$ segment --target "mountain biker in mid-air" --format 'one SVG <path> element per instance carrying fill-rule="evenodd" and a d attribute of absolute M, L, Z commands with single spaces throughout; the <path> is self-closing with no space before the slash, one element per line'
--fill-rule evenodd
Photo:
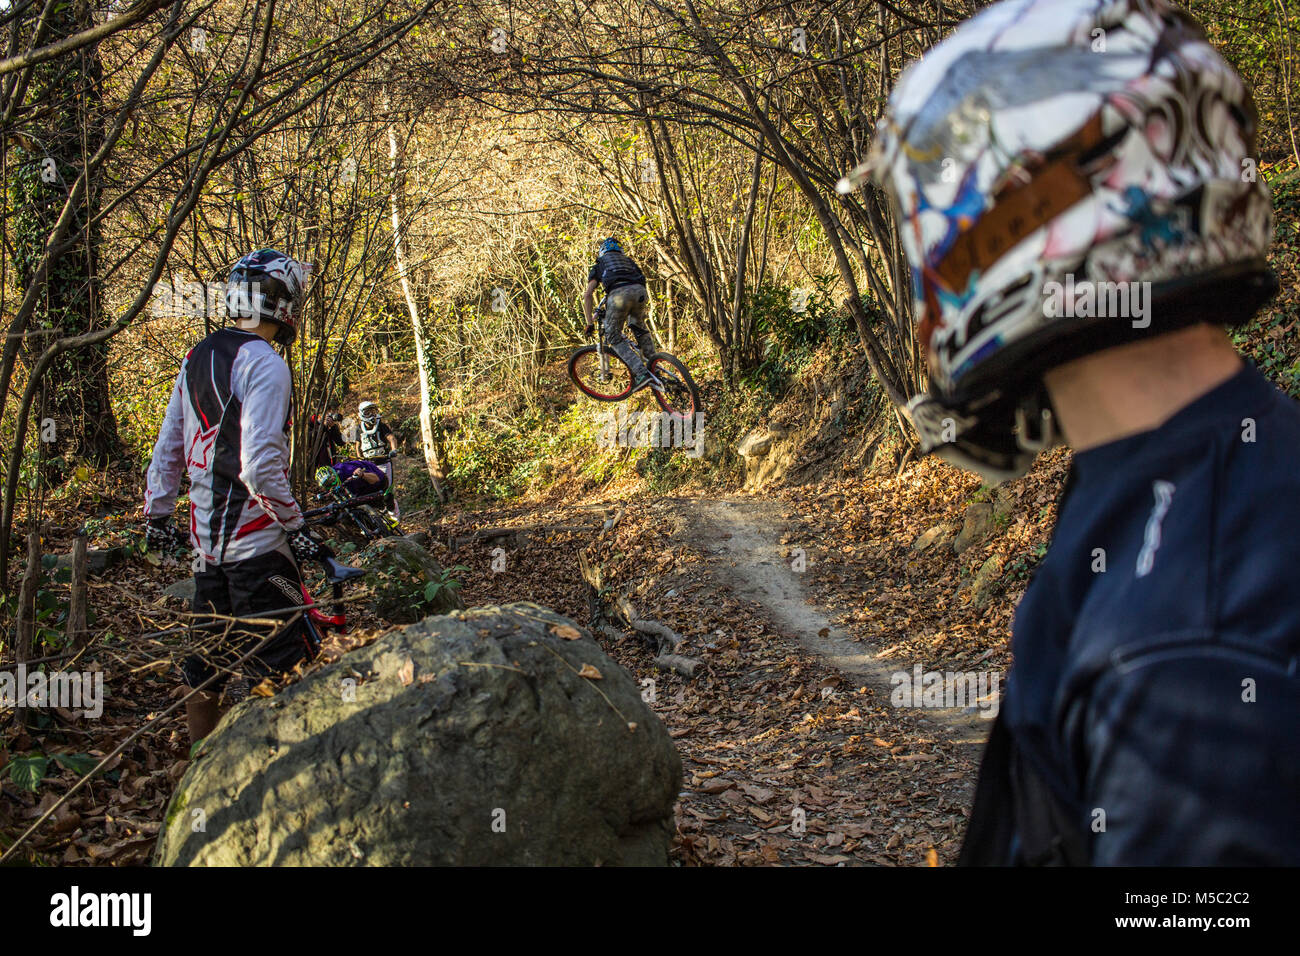
<path fill-rule="evenodd" d="M 611 237 L 600 243 L 598 256 L 589 273 L 589 283 L 584 295 L 583 304 L 586 321 L 586 334 L 592 334 L 596 318 L 594 300 L 597 287 L 604 288 L 602 327 L 607 345 L 629 368 L 633 375 L 632 392 L 650 386 L 662 388 L 663 384 L 644 364 L 657 350 L 652 333 L 644 324 L 649 301 L 645 278 L 640 268 L 623 251 L 618 239 Z M 636 338 L 637 348 L 628 342 L 622 331 L 625 323 Z"/>
<path fill-rule="evenodd" d="M 904 73 L 891 95 L 868 160 L 845 185 L 873 177 L 893 202 L 914 281 L 918 339 L 927 351 L 931 388 L 908 406 L 924 447 L 993 481 L 1020 476 L 1060 432 L 1075 451 L 1050 547 L 1014 615 L 1012 670 L 984 756 L 961 859 L 966 864 L 1300 865 L 1300 747 L 1300 593 L 1295 586 L 1300 557 L 1300 408 L 1238 355 L 1223 327 L 1248 322 L 1278 287 L 1265 257 L 1272 238 L 1272 203 L 1264 178 L 1242 174 L 1255 152 L 1256 111 L 1245 82 L 1212 47 L 1198 23 L 1164 0 L 1004 0 L 964 24 Z M 1112 52 L 1099 55 L 1092 44 L 1103 33 Z"/>
<path fill-rule="evenodd" d="M 358 445 L 361 458 L 371 460 L 386 459 L 382 462 L 377 462 L 382 468 L 386 476 L 387 483 L 390 487 L 394 480 L 394 468 L 392 460 L 398 453 L 398 441 L 396 436 L 381 416 L 380 408 L 376 402 L 367 400 L 359 403 L 358 407 L 359 427 Z M 396 498 L 390 495 L 388 499 L 395 517 L 397 513 Z"/>
<path fill-rule="evenodd" d="M 201 563 L 195 575 L 194 611 L 233 617 L 273 618 L 304 602 L 298 563 L 330 555 L 329 549 L 305 529 L 303 516 L 290 488 L 288 433 L 291 409 L 291 371 L 270 343 L 292 343 L 306 278 L 302 264 L 275 250 L 263 249 L 244 256 L 232 267 L 227 284 L 226 307 L 239 326 L 219 328 L 196 345 L 184 359 L 170 398 L 148 470 L 145 501 L 146 541 L 151 550 L 165 550 L 178 542 L 172 515 L 183 475 L 190 477 L 189 543 Z M 257 633 L 235 633 L 213 652 L 188 656 L 180 665 L 187 684 L 195 688 L 217 672 L 216 680 L 186 704 L 191 741 L 206 738 L 219 719 L 219 692 L 228 677 L 228 668 L 265 638 Z M 242 666 L 254 677 L 286 672 L 316 653 L 300 620 L 282 630 Z"/>

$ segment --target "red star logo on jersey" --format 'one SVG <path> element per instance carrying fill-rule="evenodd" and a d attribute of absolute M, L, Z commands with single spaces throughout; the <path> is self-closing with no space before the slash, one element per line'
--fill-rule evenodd
<path fill-rule="evenodd" d="M 187 466 L 205 471 L 209 468 L 209 456 L 220 426 L 213 426 L 205 430 L 196 430 L 187 455 Z"/>

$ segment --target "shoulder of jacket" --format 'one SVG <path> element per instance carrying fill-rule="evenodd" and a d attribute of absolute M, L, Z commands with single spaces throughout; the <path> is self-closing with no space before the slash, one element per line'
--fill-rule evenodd
<path fill-rule="evenodd" d="M 231 371 L 241 376 L 246 376 L 255 369 L 262 374 L 270 374 L 276 377 L 288 378 L 290 374 L 287 364 L 271 345 L 259 337 L 242 343 L 235 356 Z"/>

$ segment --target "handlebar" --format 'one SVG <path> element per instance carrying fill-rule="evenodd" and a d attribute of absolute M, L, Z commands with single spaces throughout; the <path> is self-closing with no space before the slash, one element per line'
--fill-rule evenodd
<path fill-rule="evenodd" d="M 310 522 L 313 518 L 317 518 L 340 511 L 366 504 L 377 503 L 381 502 L 384 497 L 384 492 L 371 492 L 364 495 L 354 497 L 346 501 L 333 503 L 303 512 L 303 518 Z"/>
<path fill-rule="evenodd" d="M 335 585 L 344 583 L 362 576 L 366 573 L 366 569 L 345 565 L 338 561 L 331 552 L 320 556 L 319 563 L 325 571 L 328 583 Z M 332 512 L 382 499 L 383 492 L 375 492 L 346 501 L 303 512 L 304 519 L 310 523 L 310 519 Z M 175 525 L 170 525 L 170 541 L 164 552 L 172 557 L 182 558 L 192 552 L 187 538 Z"/>

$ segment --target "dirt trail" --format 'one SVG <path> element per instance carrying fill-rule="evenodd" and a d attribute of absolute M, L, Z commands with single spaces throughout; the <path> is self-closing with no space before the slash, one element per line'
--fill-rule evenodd
<path fill-rule="evenodd" d="M 791 568 L 782 540 L 808 539 L 810 525 L 792 502 L 748 497 L 638 496 L 593 502 L 534 502 L 445 518 L 435 537 L 461 536 L 488 527 L 525 526 L 535 530 L 512 544 L 504 570 L 493 570 L 488 546 L 465 546 L 443 559 L 465 563 L 464 594 L 471 604 L 537 600 L 579 621 L 589 620 L 589 588 L 579 569 L 579 554 L 601 570 L 606 588 L 626 598 L 642 617 L 664 624 L 683 637 L 680 653 L 702 664 L 692 678 L 657 669 L 644 641 L 632 633 L 598 638 L 606 652 L 645 686 L 683 761 L 683 784 L 678 801 L 673 860 L 684 865 L 943 865 L 956 861 L 982 746 L 991 722 L 977 716 L 892 706 L 890 675 L 904 666 L 899 658 L 865 642 L 870 633 L 835 626 L 839 605 L 808 603 L 819 583 Z M 856 581 L 856 569 L 847 563 L 841 568 L 819 567 Z"/>
<path fill-rule="evenodd" d="M 773 622 L 797 637 L 801 646 L 841 672 L 870 687 L 887 700 L 893 687 L 890 678 L 899 666 L 878 658 L 878 648 L 858 640 L 833 622 L 824 611 L 807 600 L 805 586 L 781 542 L 788 528 L 785 506 L 779 502 L 756 498 L 732 499 L 682 499 L 679 503 L 689 516 L 684 532 L 694 545 L 710 555 L 712 568 L 737 595 L 761 604 L 771 613 Z M 969 708 L 915 710 L 918 720 L 929 723 L 955 743 L 980 745 L 986 740 L 992 721 Z"/>

